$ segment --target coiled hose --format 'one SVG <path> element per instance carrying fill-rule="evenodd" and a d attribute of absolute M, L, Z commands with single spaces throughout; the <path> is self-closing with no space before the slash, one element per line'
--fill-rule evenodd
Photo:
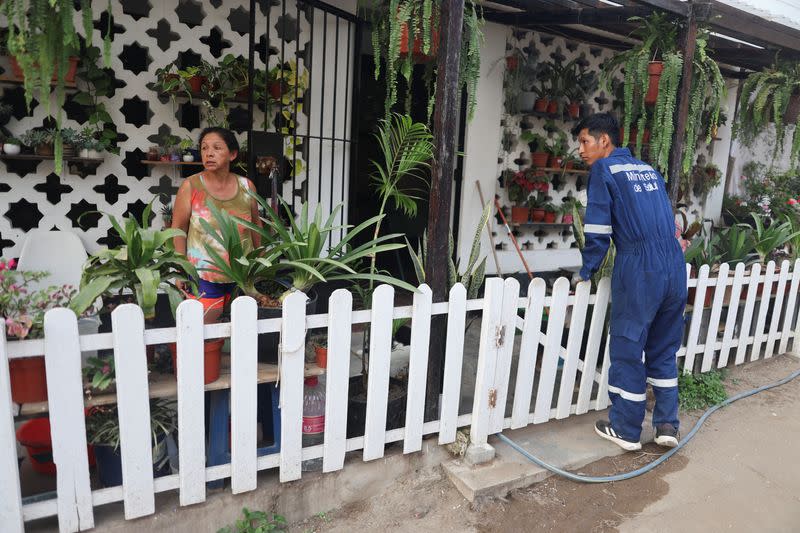
<path fill-rule="evenodd" d="M 509 438 L 501 433 L 496 436 L 522 455 L 528 460 L 554 473 L 573 481 L 585 483 L 605 483 L 630 479 L 641 475 L 655 468 L 666 461 L 692 439 L 709 416 L 719 409 L 741 399 L 751 396 L 760 392 L 780 386 L 800 376 L 800 369 L 785 378 L 775 382 L 747 391 L 735 395 L 708 409 L 696 423 L 692 429 L 679 443 L 677 447 L 671 449 L 649 464 L 631 472 L 609 476 L 585 476 L 572 473 L 549 464 L 536 457 Z"/>

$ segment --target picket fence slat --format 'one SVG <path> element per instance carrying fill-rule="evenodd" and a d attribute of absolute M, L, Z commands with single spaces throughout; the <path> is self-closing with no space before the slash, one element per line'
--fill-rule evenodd
<path fill-rule="evenodd" d="M 471 426 L 470 431 L 470 441 L 472 445 L 479 447 L 487 445 L 491 412 L 496 407 L 496 402 L 490 402 L 490 393 L 493 389 L 496 364 L 499 350 L 498 343 L 498 337 L 502 321 L 504 286 L 503 281 L 498 278 L 488 278 L 485 284 L 485 293 L 479 345 L 478 363 L 476 373 Z"/>
<path fill-rule="evenodd" d="M 756 302 L 758 289 L 760 279 L 761 265 L 758 263 L 754 263 L 751 268 L 746 301 L 739 336 L 739 343 L 737 347 L 735 362 L 737 366 L 745 361 L 748 345 L 746 341 L 750 336 L 754 307 Z"/>
<path fill-rule="evenodd" d="M 403 453 L 409 453 L 421 450 L 422 446 L 422 434 L 424 418 L 431 323 L 432 290 L 424 283 L 413 296 L 413 312 L 411 324 L 411 339 L 409 359 L 408 387 L 405 426 L 405 436 Z"/>
<path fill-rule="evenodd" d="M 496 409 L 491 410 L 489 424 L 489 434 L 502 432 L 505 415 L 505 409 L 508 392 L 515 336 L 519 297 L 519 282 L 514 278 L 504 279 L 503 302 L 500 330 L 498 334 L 498 356 L 495 368 L 494 384 Z"/>
<path fill-rule="evenodd" d="M 457 283 L 450 290 L 447 323 L 447 342 L 445 350 L 445 358 L 439 431 L 439 445 L 447 444 L 455 441 L 458 427 L 457 423 L 461 389 L 461 382 L 466 319 L 466 306 L 467 290 L 461 283 Z"/>
<path fill-rule="evenodd" d="M 349 291 L 342 289 L 335 290 L 329 299 L 330 318 L 327 331 L 328 341 L 328 354 L 326 374 L 326 395 L 324 445 L 323 472 L 339 471 L 344 466 L 349 385 L 353 298 Z"/>
<path fill-rule="evenodd" d="M 560 387 L 557 404 L 556 418 L 561 419 L 568 417 L 572 406 L 579 359 L 582 346 L 585 321 L 589 306 L 589 296 L 591 289 L 591 281 L 584 281 L 577 285 L 575 293 L 575 300 L 572 310 L 569 335 L 567 343 L 567 354 L 563 364 Z"/>
<path fill-rule="evenodd" d="M 727 366 L 731 349 L 734 344 L 733 337 L 736 327 L 742 288 L 744 283 L 745 267 L 744 263 L 740 263 L 735 266 L 733 280 L 731 286 L 730 299 L 726 316 L 722 344 L 718 360 L 718 368 L 723 368 Z"/>
<path fill-rule="evenodd" d="M 767 265 L 762 295 L 759 303 L 757 319 L 754 334 L 754 340 L 750 360 L 753 361 L 758 360 L 761 356 L 761 348 L 763 343 L 766 339 L 766 318 L 771 305 L 771 298 L 772 288 L 775 278 L 775 265 L 774 261 L 770 261 Z"/>
<path fill-rule="evenodd" d="M 786 353 L 788 347 L 788 343 L 791 332 L 792 322 L 796 313 L 796 309 L 798 286 L 800 282 L 800 258 L 794 262 L 792 272 L 789 293 L 789 298 L 787 304 L 783 323 L 779 349 L 779 353 Z M 797 339 L 793 342 L 797 347 Z"/>
<path fill-rule="evenodd" d="M 16 441 L 14 428 L 13 405 L 11 396 L 10 373 L 6 337 L 6 327 L 0 327 L 0 471 L 12 481 L 0 483 L 0 521 L 10 533 L 22 533 L 24 529 L 24 521 L 20 485 L 17 481 L 19 477 L 19 472 L 16 449 Z"/>
<path fill-rule="evenodd" d="M 610 365 L 610 359 L 609 355 L 611 338 L 607 334 L 606 339 L 600 383 L 598 393 L 595 404 L 595 410 L 603 410 L 607 408 L 610 402 L 610 399 L 608 393 L 608 376 Z"/>
<path fill-rule="evenodd" d="M 777 294 L 775 300 L 773 311 L 769 328 L 769 332 L 766 340 L 765 357 L 769 358 L 774 355 L 775 346 L 780 336 L 778 328 L 783 311 L 786 285 L 789 278 L 789 260 L 784 260 L 781 265 L 777 288 Z"/>
<path fill-rule="evenodd" d="M 693 303 L 692 316 L 686 348 L 684 363 L 684 373 L 692 373 L 694 366 L 694 361 L 697 350 L 698 340 L 704 309 L 705 294 L 710 270 L 709 265 L 702 265 L 698 272 L 696 292 Z"/>
<path fill-rule="evenodd" d="M 153 464 L 150 421 L 150 410 L 144 337 L 144 318 L 141 308 L 133 304 L 123 304 L 112 312 L 112 329 L 113 333 L 119 420 L 119 432 L 121 452 L 125 519 L 130 519 L 148 515 L 154 512 Z"/>
<path fill-rule="evenodd" d="M 203 306 L 198 300 L 190 299 L 179 304 L 176 313 L 177 356 L 178 410 L 178 440 L 180 491 L 180 504 L 184 506 L 205 501 L 206 494 L 205 489 L 205 407 L 203 364 L 196 355 L 204 352 L 203 331 Z"/>
<path fill-rule="evenodd" d="M 534 411 L 534 423 L 542 423 L 549 420 L 555 381 L 561 347 L 561 333 L 564 327 L 570 284 L 566 278 L 560 278 L 553 284 L 552 299 L 548 320 L 547 333 L 547 343 L 544 350 Z"/>
<path fill-rule="evenodd" d="M 394 287 L 387 285 L 381 285 L 375 291 L 372 298 L 372 319 L 370 333 L 367 402 L 363 460 L 367 461 L 383 457 L 385 441 L 391 351 L 392 333 L 392 312 L 394 300 Z"/>
<path fill-rule="evenodd" d="M 302 442 L 302 421 L 304 384 L 305 342 L 306 332 L 305 325 L 307 296 L 301 292 L 294 292 L 286 298 L 283 305 L 280 347 L 280 396 L 281 418 L 281 446 L 279 478 L 281 482 L 292 481 L 301 478 Z"/>
<path fill-rule="evenodd" d="M 587 342 L 576 410 L 577 415 L 588 412 L 592 392 L 594 388 L 597 362 L 602 336 L 605 331 L 605 322 L 610 294 L 610 278 L 602 278 L 598 284 L 596 297 Z"/>
<path fill-rule="evenodd" d="M 714 343 L 718 336 L 718 332 L 729 272 L 729 263 L 724 263 L 720 265 L 717 275 L 717 281 L 712 302 L 712 309 L 705 341 L 705 345 L 701 367 L 701 372 L 706 372 L 711 370 L 715 352 Z"/>
<path fill-rule="evenodd" d="M 254 298 L 247 296 L 238 296 L 231 305 L 231 322 L 232 326 L 231 345 L 231 464 L 232 474 L 231 485 L 232 493 L 236 494 L 253 490 L 257 487 L 257 371 L 257 305 Z"/>
<path fill-rule="evenodd" d="M 544 307 L 544 299 L 546 288 L 545 281 L 540 277 L 530 281 L 528 288 L 524 322 L 519 354 L 511 422 L 511 428 L 515 429 L 525 427 L 528 423 L 540 341 Z"/>

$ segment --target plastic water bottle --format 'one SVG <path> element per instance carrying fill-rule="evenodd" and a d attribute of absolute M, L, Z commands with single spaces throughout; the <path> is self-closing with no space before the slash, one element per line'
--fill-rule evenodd
<path fill-rule="evenodd" d="M 325 416 L 325 392 L 317 377 L 309 377 L 305 379 L 304 387 L 303 410 L 302 433 L 302 444 L 304 448 L 317 445 L 322 444 L 324 440 Z M 319 458 L 302 461 L 302 471 L 317 471 L 322 469 L 323 458 Z"/>

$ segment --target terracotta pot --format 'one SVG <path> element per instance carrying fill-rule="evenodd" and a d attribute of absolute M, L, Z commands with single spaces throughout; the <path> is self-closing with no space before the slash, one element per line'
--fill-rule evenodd
<path fill-rule="evenodd" d="M 508 56 L 504 59 L 506 59 L 507 70 L 510 71 L 515 71 L 518 67 L 519 58 L 516 56 Z"/>
<path fill-rule="evenodd" d="M 192 92 L 196 93 L 200 92 L 207 79 L 205 76 L 196 75 L 191 77 L 188 81 L 190 87 Z"/>
<path fill-rule="evenodd" d="M 533 208 L 531 211 L 531 217 L 533 222 L 541 222 L 544 220 L 545 216 L 546 213 L 544 209 L 538 208 Z"/>
<path fill-rule="evenodd" d="M 645 96 L 645 104 L 652 105 L 656 103 L 658 95 L 658 87 L 663 69 L 663 62 L 659 61 L 654 61 L 649 63 L 648 67 L 649 83 L 647 92 Z"/>
<path fill-rule="evenodd" d="M 631 128 L 629 131 L 629 135 L 628 144 L 635 144 L 637 139 L 638 131 L 636 128 Z M 649 143 L 651 137 L 651 133 L 649 129 L 645 129 L 643 134 L 643 138 L 642 140 L 643 144 Z M 620 141 L 622 144 L 623 140 L 624 128 L 620 128 Z"/>
<path fill-rule="evenodd" d="M 36 155 L 44 156 L 46 157 L 50 157 L 54 155 L 54 148 L 53 144 L 43 144 L 35 147 L 34 151 Z"/>
<path fill-rule="evenodd" d="M 523 224 L 528 222 L 529 217 L 530 213 L 530 209 L 526 207 L 519 207 L 515 206 L 511 208 L 511 222 L 515 224 Z"/>
<path fill-rule="evenodd" d="M 548 162 L 549 154 L 545 152 L 531 152 L 531 162 L 532 166 L 539 167 L 546 167 Z"/>
<path fill-rule="evenodd" d="M 567 161 L 564 167 L 564 168 L 568 170 L 572 170 L 574 167 L 574 161 L 570 160 L 571 161 Z"/>
<path fill-rule="evenodd" d="M 221 351 L 226 339 L 214 339 L 205 341 L 204 350 L 204 384 L 212 383 L 218 379 L 220 374 Z M 177 348 L 175 343 L 170 343 L 169 346 L 171 352 L 173 370 L 177 378 Z"/>
<path fill-rule="evenodd" d="M 563 162 L 563 158 L 560 156 L 556 156 L 550 155 L 550 156 L 548 160 L 548 166 L 551 168 L 561 168 Z"/>
<path fill-rule="evenodd" d="M 316 364 L 319 368 L 323 368 L 323 369 L 327 367 L 327 347 L 317 346 L 315 348 L 315 360 Z"/>
<path fill-rule="evenodd" d="M 19 404 L 41 402 L 47 400 L 47 388 L 44 356 L 36 356 L 22 359 L 16 358 L 9 361 L 9 366 L 12 400 Z"/>
<path fill-rule="evenodd" d="M 571 102 L 568 106 L 568 113 L 571 118 L 578 118 L 580 114 L 580 104 L 576 102 Z"/>
<path fill-rule="evenodd" d="M 552 114 L 556 114 L 558 111 L 558 101 L 554 100 L 550 100 L 548 103 L 547 109 L 547 113 Z"/>
<path fill-rule="evenodd" d="M 249 87 L 246 87 L 236 92 L 235 97 L 236 99 L 241 100 L 248 100 L 249 98 L 250 92 Z"/>
<path fill-rule="evenodd" d="M 420 36 L 415 36 L 413 44 L 413 55 L 417 60 L 424 61 L 429 60 L 436 56 L 438 51 L 439 39 L 439 30 L 432 25 L 431 32 L 430 54 L 423 53 L 423 40 Z M 406 55 L 409 53 L 409 31 L 408 24 L 403 24 L 401 28 L 400 43 L 400 55 Z"/>
<path fill-rule="evenodd" d="M 283 93 L 283 81 L 272 81 L 269 85 L 268 90 L 271 97 L 275 100 L 279 100 Z"/>
<path fill-rule="evenodd" d="M 69 64 L 64 78 L 66 83 L 72 83 L 75 81 L 79 60 L 79 56 L 69 56 L 68 60 Z M 17 80 L 24 80 L 24 74 L 19 64 L 14 56 L 8 56 L 12 72 Z M 54 73 L 50 81 L 56 81 L 58 76 Z"/>
<path fill-rule="evenodd" d="M 534 111 L 539 112 L 546 112 L 547 108 L 549 104 L 549 100 L 546 98 L 538 98 L 535 102 L 534 107 Z"/>
<path fill-rule="evenodd" d="M 545 223 L 555 223 L 556 217 L 557 216 L 556 212 L 552 211 L 545 211 L 544 217 L 543 220 Z"/>

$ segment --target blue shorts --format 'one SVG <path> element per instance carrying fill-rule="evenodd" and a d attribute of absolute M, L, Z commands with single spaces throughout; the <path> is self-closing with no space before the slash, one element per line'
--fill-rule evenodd
<path fill-rule="evenodd" d="M 237 284 L 233 283 L 217 283 L 208 281 L 201 278 L 198 281 L 198 297 L 203 298 L 211 298 L 215 299 L 230 296 Z"/>

